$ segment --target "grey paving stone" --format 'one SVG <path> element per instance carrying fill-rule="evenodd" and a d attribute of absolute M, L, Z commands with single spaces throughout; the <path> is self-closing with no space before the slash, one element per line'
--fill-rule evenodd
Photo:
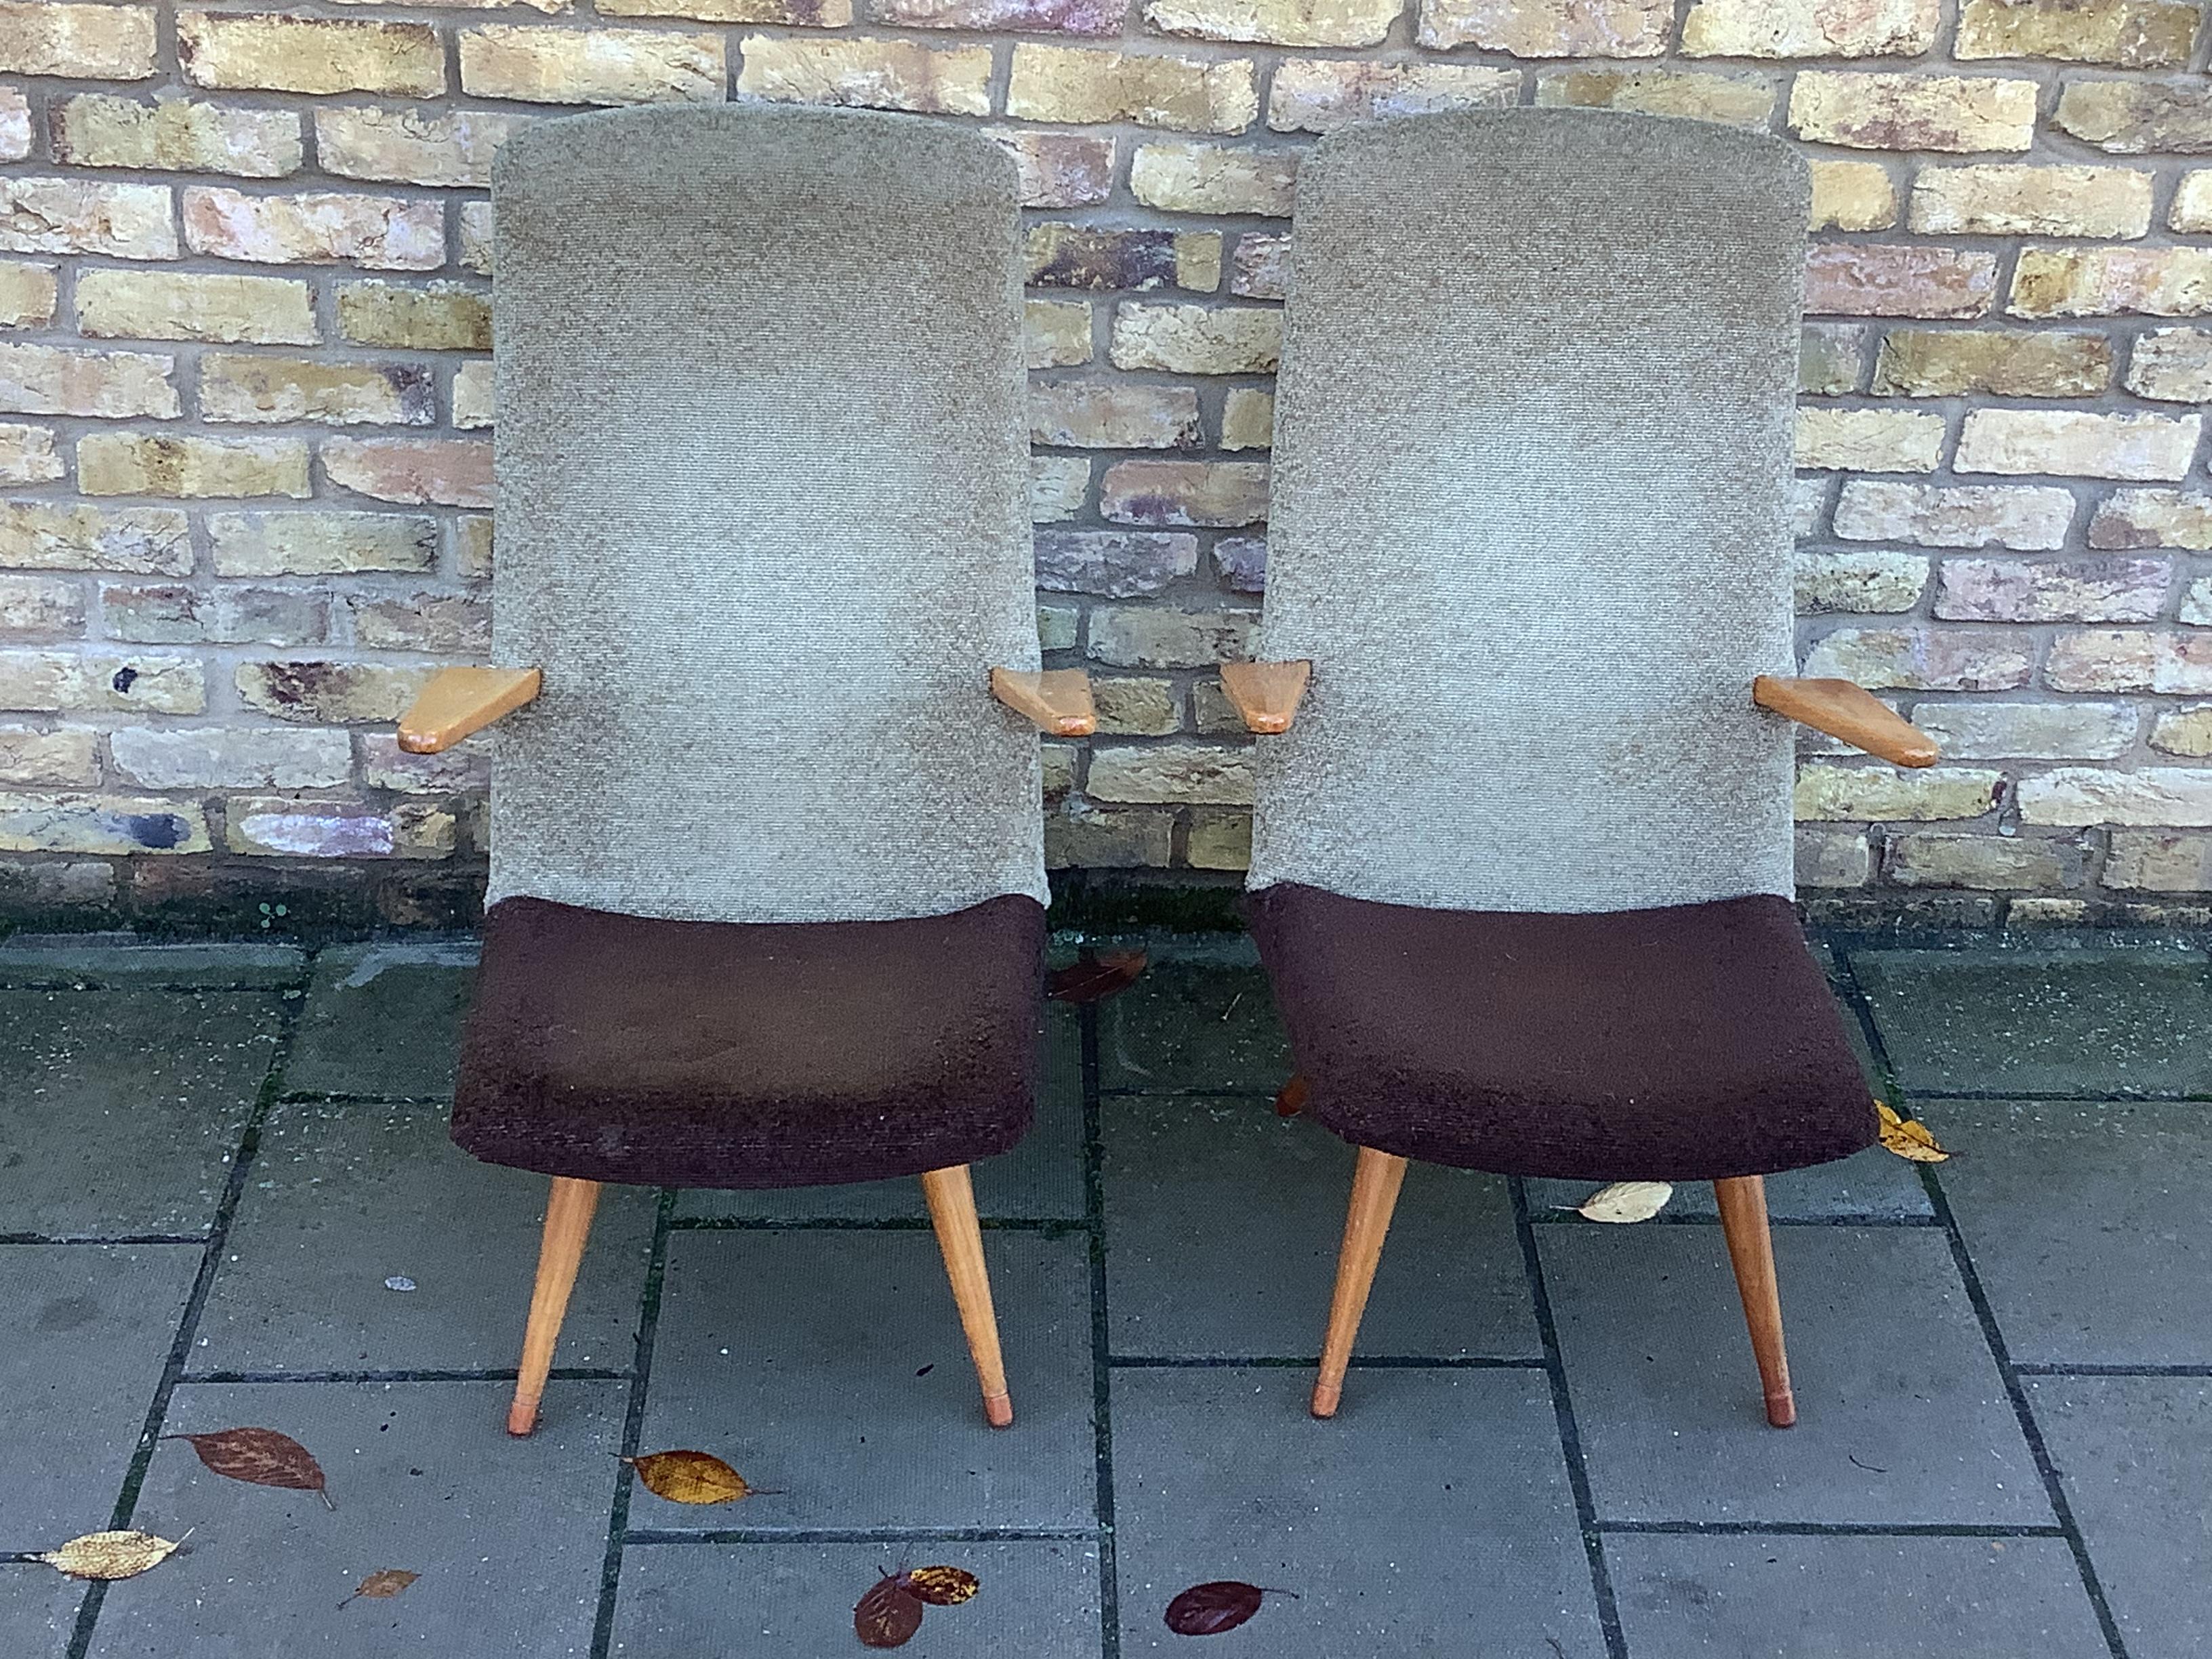
<path fill-rule="evenodd" d="M 983 1543 L 693 1543 L 632 1546 L 626 1549 L 611 1650 L 623 1659 L 696 1659 L 708 1654 L 757 1654 L 786 1659 L 842 1659 L 860 1650 L 854 1629 L 854 1606 L 883 1573 L 942 1562 L 976 1573 L 982 1587 L 969 1603 L 927 1612 L 920 1632 L 902 1650 L 912 1659 L 969 1659 L 977 1655 L 1006 1656 L 1006 1659 L 1094 1659 L 1101 1651 L 1097 1547 L 1085 1540 L 1027 1540 Z"/>
<path fill-rule="evenodd" d="M 1820 1659 L 2110 1659 L 2069 1545 L 2057 1538 L 1615 1535 L 1604 1543 L 1624 1632 L 1634 1659 L 1775 1659 L 1776 1656 L 1819 1656 Z"/>
<path fill-rule="evenodd" d="M 2212 1115 L 2199 1103 L 1937 1103 L 1918 1109 L 1954 1157 L 1936 1170 L 2012 1357 L 2021 1363 L 2143 1365 L 2212 1364 L 2212 1304 L 2197 1291 L 2212 1278 Z"/>
<path fill-rule="evenodd" d="M 46 1549 L 77 1534 L 106 1528 L 164 1370 L 203 1251 L 191 1245 L 0 1245 L 0 1279 L 9 1292 L 0 1308 L 0 1551 Z"/>
<path fill-rule="evenodd" d="M 1358 1371 L 1340 1417 L 1323 1424 L 1306 1415 L 1307 1374 L 1279 1368 L 1118 1369 L 1112 1376 L 1119 1600 L 1123 1655 L 1181 1651 L 1186 1643 L 1163 1623 L 1171 1596 L 1194 1583 L 1228 1578 L 1298 1591 L 1299 1599 L 1271 1596 L 1240 1633 L 1222 1638 L 1221 1650 L 1282 1655 L 1525 1655 L 1591 1659 L 1605 1652 L 1547 1382 L 1541 1373 L 1514 1370 Z"/>
<path fill-rule="evenodd" d="M 2208 1519 L 2206 1493 L 2212 1489 L 2212 1380 L 2201 1377 L 2050 1377 L 2027 1379 L 2030 1405 L 2124 1641 L 2129 1659 L 2202 1659 L 2212 1644 L 2212 1519 Z"/>
<path fill-rule="evenodd" d="M 2212 1047 L 2203 1037 L 2212 1017 L 2212 961 L 2195 951 L 1858 951 L 1852 957 L 1903 1093 L 1943 1092 L 2001 1097 L 2014 1095 L 2212 1091 Z"/>
<path fill-rule="evenodd" d="M 1258 969 L 1157 961 L 1127 990 L 1098 1004 L 1101 1087 L 1151 1091 L 1227 1091 L 1273 1093 L 1288 1079 L 1293 1068 L 1288 1042 L 1274 1009 L 1267 975 Z"/>
<path fill-rule="evenodd" d="M 1895 1219 L 1931 1217 L 1934 1209 L 1914 1164 L 1877 1147 L 1829 1164 L 1767 1176 L 1766 1188 L 1771 1215 L 1778 1220 Z M 1543 1179 L 1528 1182 L 1528 1202 L 1539 1218 L 1576 1207 L 1604 1183 Z M 1711 1182 L 1679 1182 L 1665 1212 L 1674 1217 L 1712 1217 L 1717 1213 Z"/>
<path fill-rule="evenodd" d="M 1310 1118 L 1279 1119 L 1267 1097 L 1109 1097 L 1103 1105 L 1110 1337 L 1115 1353 L 1245 1358 L 1316 1356 L 1324 1331 L 1356 1153 Z M 1541 1352 L 1505 1182 L 1498 1177 L 1422 1164 L 1408 1170 L 1361 1331 L 1360 1352 L 1385 1355 L 1538 1357 Z"/>
<path fill-rule="evenodd" d="M 1048 1012 L 1036 1121 L 1029 1134 L 1012 1152 L 972 1166 L 979 1212 L 992 1218 L 1079 1218 L 1085 1214 L 1084 1135 L 1079 1024 L 1073 1009 L 1054 1004 Z M 927 1213 L 916 1180 L 902 1178 L 844 1185 L 750 1191 L 688 1189 L 678 1196 L 678 1217 L 769 1220 L 921 1218 Z"/>
<path fill-rule="evenodd" d="M 984 1237 L 1017 1422 L 1010 1431 L 989 1430 L 933 1237 L 926 1231 L 677 1232 L 670 1243 L 643 1435 L 648 1448 L 696 1447 L 725 1456 L 756 1484 L 785 1491 L 744 1504 L 746 1528 L 938 1527 L 1066 1528 L 1094 1524 L 1096 1480 L 1088 1250 L 1086 1240 L 994 1230 Z M 633 1527 L 701 1529 L 734 1524 L 724 1516 L 641 1495 L 630 1515 Z"/>
<path fill-rule="evenodd" d="M 474 944 L 402 944 L 339 946 L 319 952 L 285 1082 L 287 1091 L 353 1096 L 420 1097 L 447 1096 L 453 1088 L 461 1027 L 473 990 L 477 948 Z"/>
<path fill-rule="evenodd" d="M 87 1587 L 53 1572 L 18 1565 L 0 1573 L 0 1650 L 14 1659 L 64 1659 Z"/>
<path fill-rule="evenodd" d="M 155 983 L 240 988 L 283 988 L 297 983 L 307 973 L 307 953 L 295 947 L 271 944 L 215 942 L 166 944 L 143 942 L 129 934 L 17 935 L 0 943 L 0 983 L 128 985 Z"/>
<path fill-rule="evenodd" d="M 507 1388 L 495 1382 L 184 1384 L 173 1398 L 167 1429 L 201 1432 L 243 1425 L 276 1428 L 302 1441 L 326 1470 L 334 1510 L 310 1493 L 240 1484 L 205 1470 L 185 1442 L 164 1443 L 155 1455 L 133 1522 L 172 1538 L 194 1527 L 188 1549 L 149 1573 L 110 1588 L 89 1650 L 95 1659 L 286 1659 L 308 1653 L 336 1659 L 380 1659 L 402 1652 L 497 1659 L 580 1659 L 590 1651 L 628 1386 L 616 1382 L 554 1382 L 538 1431 L 525 1441 L 504 1433 Z M 396 1568 L 422 1575 L 398 1597 L 342 1603 L 368 1574 Z"/>
<path fill-rule="evenodd" d="M 515 1366 L 532 1284 L 549 1185 L 546 1176 L 478 1163 L 450 1142 L 443 1105 L 365 1102 L 287 1102 L 271 1109 L 189 1359 L 191 1371 L 454 1370 Z M 583 1266 L 564 1322 L 557 1364 L 624 1368 L 631 1363 L 657 1197 L 650 1188 L 604 1188 Z"/>
<path fill-rule="evenodd" d="M 228 1178 L 230 1161 L 276 1050 L 282 996 L 269 993 L 22 989 L 0 991 L 0 1233 L 79 1237 L 199 1233 L 210 1225 Z"/>
<path fill-rule="evenodd" d="M 1787 1432 L 1768 1429 L 1721 1230 L 1715 1226 L 1588 1226 L 1540 1228 L 1539 1243 L 1598 1512 L 1605 1520 L 2047 1524 L 2052 1519 L 2025 1441 L 1941 1232 L 1934 1229 L 1826 1227 L 1777 1229 L 1776 1254 L 1800 1424 Z"/>

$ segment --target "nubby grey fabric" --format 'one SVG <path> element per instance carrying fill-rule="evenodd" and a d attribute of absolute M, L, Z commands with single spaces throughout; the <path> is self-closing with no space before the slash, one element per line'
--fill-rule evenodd
<path fill-rule="evenodd" d="M 1788 489 L 1808 185 L 1806 167 L 1782 140 L 1702 124 L 1577 110 L 1462 112 L 1355 126 L 1325 138 L 1301 171 L 1276 416 L 1267 587 L 1259 654 L 1315 660 L 1314 681 L 1291 734 L 1259 742 L 1252 888 L 1292 881 L 1360 899 L 1462 909 L 1589 912 L 1791 892 L 1791 730 L 1749 700 L 1754 675 L 1794 673 Z"/>
<path fill-rule="evenodd" d="M 502 148 L 495 167 L 497 529 L 494 660 L 545 671 L 541 698 L 495 728 L 489 900 L 524 896 L 609 913 L 733 923 L 886 920 L 945 915 L 1009 893 L 1045 899 L 1036 733 L 988 696 L 989 667 L 1036 667 L 1015 167 L 998 145 L 936 123 L 848 112 L 725 106 L 630 109 L 531 125 Z"/>

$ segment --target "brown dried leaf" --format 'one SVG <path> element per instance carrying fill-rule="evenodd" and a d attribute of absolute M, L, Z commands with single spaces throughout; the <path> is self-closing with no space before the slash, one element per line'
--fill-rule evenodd
<path fill-rule="evenodd" d="M 356 1598 L 389 1599 L 397 1596 L 418 1579 L 419 1574 L 404 1570 L 388 1569 L 372 1573 L 363 1579 L 352 1595 L 338 1605 L 341 1609 Z"/>
<path fill-rule="evenodd" d="M 1589 1220 L 1614 1224 L 1632 1224 L 1647 1220 L 1658 1213 L 1672 1198 L 1674 1189 L 1669 1182 L 1651 1181 L 1630 1181 L 1613 1183 L 1591 1194 L 1577 1209 L 1577 1212 Z"/>
<path fill-rule="evenodd" d="M 77 1579 L 119 1580 L 138 1576 L 166 1559 L 178 1549 L 182 1540 L 172 1541 L 137 1529 L 99 1532 L 73 1538 L 54 1551 L 34 1555 L 32 1559 L 52 1565 L 65 1575 Z"/>
<path fill-rule="evenodd" d="M 1913 1162 L 1933 1163 L 1947 1161 L 1950 1154 L 1942 1148 L 1925 1126 L 1916 1120 L 1904 1118 L 1884 1102 L 1875 1102 L 1880 1119 L 1879 1139 L 1882 1146 L 1894 1154 Z"/>
<path fill-rule="evenodd" d="M 1076 1004 L 1096 1002 L 1127 988 L 1142 973 L 1148 961 L 1145 951 L 1087 952 L 1078 963 L 1048 975 L 1046 993 L 1050 999 Z"/>
<path fill-rule="evenodd" d="M 1196 1637 L 1223 1633 L 1243 1625 L 1260 1610 L 1265 1592 L 1259 1587 L 1238 1581 L 1215 1581 L 1192 1586 L 1171 1599 L 1164 1619 L 1171 1631 L 1179 1635 Z"/>
<path fill-rule="evenodd" d="M 1274 1103 L 1275 1114 L 1279 1117 L 1291 1117 L 1300 1115 L 1307 1106 L 1310 1092 L 1310 1085 L 1303 1073 L 1294 1073 L 1277 1093 Z"/>
<path fill-rule="evenodd" d="M 215 1474 L 243 1482 L 294 1490 L 313 1491 L 321 1495 L 326 1505 L 334 1508 L 326 1491 L 325 1473 L 313 1455 L 300 1442 L 279 1431 L 262 1427 L 240 1427 L 218 1431 L 165 1435 L 163 1439 L 182 1439 L 189 1442 L 204 1466 Z"/>
<path fill-rule="evenodd" d="M 946 1607 L 959 1605 L 974 1597 L 980 1589 L 980 1579 L 972 1572 L 950 1565 L 932 1565 L 913 1569 L 899 1576 L 899 1582 L 915 1596 L 930 1606 Z"/>
<path fill-rule="evenodd" d="M 753 1491 L 734 1468 L 717 1456 L 694 1450 L 672 1450 L 627 1459 L 648 1490 L 662 1498 L 689 1504 L 715 1504 L 744 1498 Z"/>
<path fill-rule="evenodd" d="M 902 1575 L 886 1575 L 862 1596 L 854 1609 L 854 1629 L 862 1645 L 873 1648 L 895 1648 L 904 1644 L 919 1631 L 925 1609 L 923 1601 L 904 1587 Z"/>

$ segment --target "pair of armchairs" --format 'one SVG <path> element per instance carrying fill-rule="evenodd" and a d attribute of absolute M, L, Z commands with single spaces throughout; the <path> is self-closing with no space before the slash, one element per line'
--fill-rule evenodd
<path fill-rule="evenodd" d="M 993 1425 L 1012 1420 L 967 1165 L 1013 1146 L 1029 1123 L 1045 917 L 1037 732 L 1081 736 L 1094 724 L 1081 671 L 1042 672 L 1033 609 L 1018 189 L 1002 152 L 946 125 L 845 112 L 729 107 L 631 110 L 533 125 L 504 147 L 495 168 L 498 545 L 492 666 L 441 673 L 401 724 L 403 747 L 430 752 L 497 720 L 489 915 L 452 1127 L 471 1153 L 555 1178 L 509 1430 L 531 1431 L 601 1182 L 770 1188 L 920 1175 Z M 1332 1413 L 1407 1158 L 1528 1175 L 1714 1179 L 1774 1423 L 1792 1419 L 1759 1176 L 1853 1152 L 1874 1137 L 1873 1106 L 1790 907 L 1792 719 L 1911 765 L 1934 747 L 1858 687 L 1785 678 L 1793 662 L 1787 493 L 1807 175 L 1779 141 L 1686 123 L 1567 111 L 1455 113 L 1356 127 L 1324 140 L 1302 173 L 1281 373 L 1261 659 L 1224 667 L 1223 684 L 1260 740 L 1249 915 L 1318 1118 L 1361 1150 L 1314 1411 Z"/>

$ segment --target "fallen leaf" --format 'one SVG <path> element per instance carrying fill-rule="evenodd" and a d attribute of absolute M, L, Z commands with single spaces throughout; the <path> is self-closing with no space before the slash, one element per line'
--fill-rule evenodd
<path fill-rule="evenodd" d="M 65 1575 L 77 1579 L 119 1580 L 138 1576 L 166 1559 L 179 1548 L 182 1540 L 172 1541 L 140 1530 L 116 1530 L 89 1534 L 70 1540 L 56 1550 L 32 1556 L 33 1559 L 52 1565 Z"/>
<path fill-rule="evenodd" d="M 688 1504 L 714 1504 L 743 1499 L 755 1491 L 730 1465 L 717 1456 L 694 1450 L 672 1450 L 623 1459 L 635 1469 L 647 1489 L 663 1498 Z"/>
<path fill-rule="evenodd" d="M 356 1598 L 389 1599 L 398 1595 L 417 1580 L 420 1575 L 405 1570 L 388 1569 L 372 1573 L 363 1579 L 354 1593 L 338 1605 L 341 1609 Z"/>
<path fill-rule="evenodd" d="M 923 1601 L 903 1586 L 902 1575 L 886 1575 L 862 1596 L 854 1609 L 854 1627 L 861 1644 L 872 1648 L 894 1648 L 905 1644 L 920 1629 L 925 1608 Z"/>
<path fill-rule="evenodd" d="M 1278 1092 L 1273 1102 L 1277 1116 L 1285 1118 L 1298 1115 L 1305 1109 L 1310 1097 L 1310 1086 L 1303 1073 L 1294 1073 Z"/>
<path fill-rule="evenodd" d="M 912 1569 L 899 1577 L 908 1591 L 930 1606 L 946 1607 L 958 1605 L 975 1596 L 981 1586 L 976 1575 L 960 1568 L 946 1565 L 933 1565 Z"/>
<path fill-rule="evenodd" d="M 1904 1118 L 1884 1102 L 1875 1102 L 1880 1119 L 1879 1139 L 1882 1146 L 1894 1154 L 1913 1162 L 1933 1163 L 1946 1161 L 1951 1155 L 1942 1148 L 1924 1125 L 1915 1120 Z"/>
<path fill-rule="evenodd" d="M 216 1431 L 163 1435 L 161 1438 L 188 1441 L 206 1468 L 222 1476 L 247 1483 L 317 1492 L 329 1508 L 336 1508 L 327 1493 L 325 1472 L 307 1449 L 298 1441 L 277 1431 L 258 1427 L 241 1427 Z"/>
<path fill-rule="evenodd" d="M 1179 1635 L 1197 1637 L 1223 1633 L 1243 1625 L 1260 1610 L 1264 1595 L 1270 1592 L 1258 1586 L 1237 1581 L 1216 1581 L 1192 1586 L 1172 1598 L 1164 1617 L 1170 1630 Z M 1288 1590 L 1276 1593 L 1296 1595 Z"/>
<path fill-rule="evenodd" d="M 1630 1181 L 1613 1183 L 1594 1193 L 1578 1207 L 1577 1212 L 1589 1220 L 1614 1224 L 1630 1224 L 1645 1221 L 1658 1213 L 1672 1198 L 1674 1189 L 1669 1182 L 1650 1181 Z"/>
<path fill-rule="evenodd" d="M 1096 1002 L 1127 988 L 1145 969 L 1148 958 L 1144 951 L 1111 951 L 1095 954 L 1085 953 L 1078 963 L 1048 975 L 1047 994 L 1050 999 L 1076 1004 Z"/>

